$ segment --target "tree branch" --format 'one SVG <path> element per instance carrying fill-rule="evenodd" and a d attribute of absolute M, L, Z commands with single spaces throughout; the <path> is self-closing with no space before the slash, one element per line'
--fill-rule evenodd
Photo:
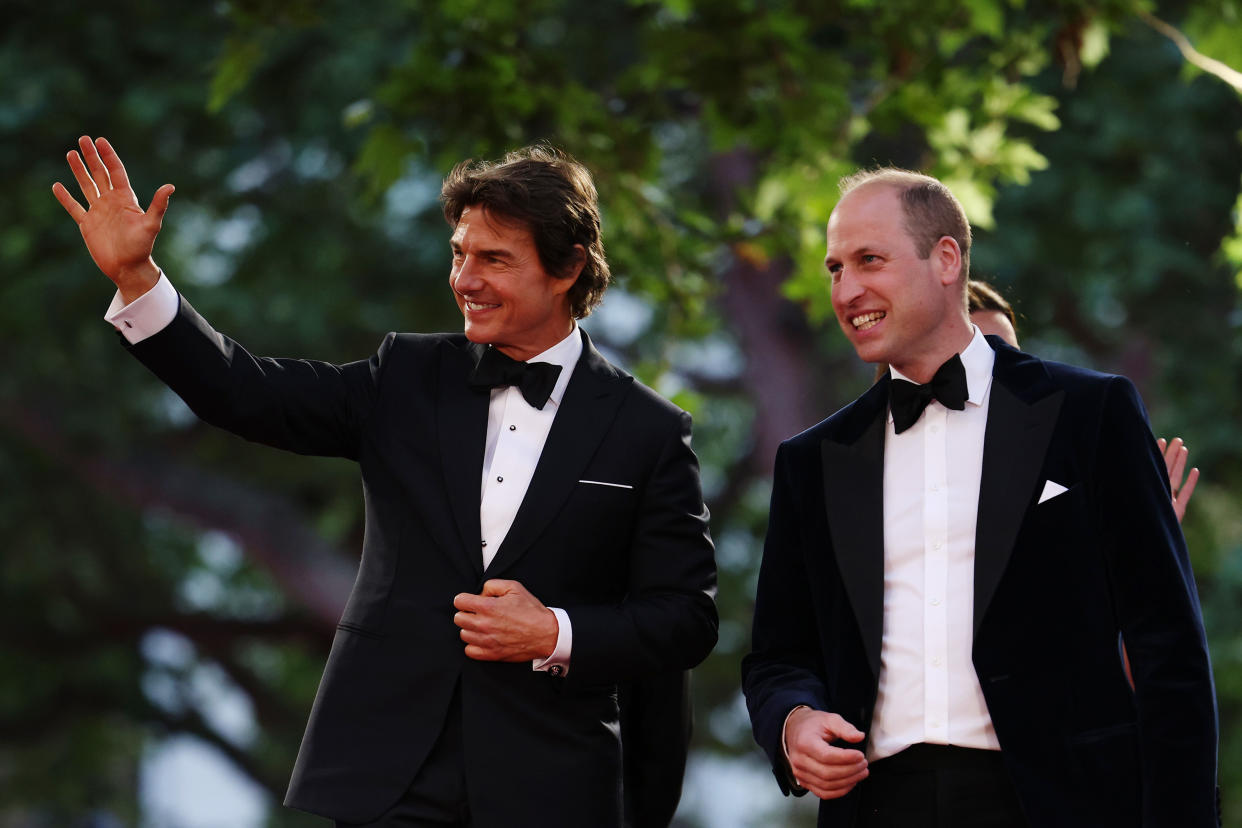
<path fill-rule="evenodd" d="M 1139 18 L 1156 31 L 1168 38 L 1176 45 L 1186 61 L 1203 71 L 1220 79 L 1242 94 L 1242 73 L 1222 62 L 1204 55 L 1196 50 L 1187 37 L 1174 26 L 1146 11 L 1138 11 Z"/>
<path fill-rule="evenodd" d="M 357 570 L 349 556 L 319 535 L 286 498 L 219 474 L 185 464 L 162 454 L 134 450 L 124 457 L 87 456 L 71 448 L 52 411 L 58 410 L 52 405 L 38 406 L 28 394 L 21 407 L 11 403 L 0 403 L 0 424 L 20 434 L 75 477 L 111 499 L 137 509 L 162 511 L 198 528 L 227 532 L 242 546 L 251 559 L 265 568 L 291 598 L 300 603 L 328 630 L 336 626 Z"/>

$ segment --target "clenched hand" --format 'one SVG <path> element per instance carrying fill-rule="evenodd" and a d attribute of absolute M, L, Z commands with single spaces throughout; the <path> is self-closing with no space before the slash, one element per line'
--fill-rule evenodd
<path fill-rule="evenodd" d="M 453 620 L 461 629 L 461 638 L 466 644 L 465 653 L 470 658 L 487 661 L 521 662 L 548 657 L 555 650 L 559 627 L 554 613 L 545 606 L 518 581 L 493 579 L 485 582 L 481 595 L 462 593 L 456 596 L 453 603 L 458 611 Z"/>

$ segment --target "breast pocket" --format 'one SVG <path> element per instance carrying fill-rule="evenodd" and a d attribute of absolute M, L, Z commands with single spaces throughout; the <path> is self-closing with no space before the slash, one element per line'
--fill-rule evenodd
<path fill-rule="evenodd" d="M 1019 540 L 1027 548 L 1036 551 L 1042 568 L 1079 567 L 1099 553 L 1093 533 L 1089 530 L 1092 525 L 1089 514 L 1086 485 L 1079 483 L 1070 486 L 1064 491 L 1032 507 L 1027 514 Z"/>
<path fill-rule="evenodd" d="M 602 587 L 602 581 L 620 585 L 627 576 L 628 553 L 634 534 L 637 517 L 638 492 L 636 488 L 577 482 L 558 518 L 550 527 L 543 546 L 546 555 L 555 556 L 552 568 L 560 585 L 578 589 L 593 583 L 592 592 Z"/>
<path fill-rule="evenodd" d="M 1032 515 L 1044 521 L 1056 521 L 1072 516 L 1081 514 L 1085 506 L 1085 486 L 1081 483 L 1074 483 L 1060 491 L 1045 498 L 1035 506 Z"/>
<path fill-rule="evenodd" d="M 606 524 L 624 523 L 633 519 L 637 501 L 637 491 L 633 484 L 585 478 L 578 481 L 571 496 L 568 506 L 574 517 L 583 519 L 597 525 L 601 523 Z"/>

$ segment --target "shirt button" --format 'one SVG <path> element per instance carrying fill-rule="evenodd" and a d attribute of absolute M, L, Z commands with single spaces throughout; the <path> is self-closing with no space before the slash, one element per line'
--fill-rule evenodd
<path fill-rule="evenodd" d="M 502 477 L 504 476 L 497 476 L 497 478 L 496 478 L 498 483 L 503 483 L 504 478 Z"/>
<path fill-rule="evenodd" d="M 481 547 L 487 547 L 488 543 L 486 540 L 482 540 L 481 543 Z"/>
<path fill-rule="evenodd" d="M 942 547 L 943 544 L 938 541 L 934 543 L 933 548 L 934 550 L 939 551 Z"/>
<path fill-rule="evenodd" d="M 938 606 L 941 604 L 941 600 L 937 597 L 938 598 L 931 598 L 930 602 L 932 606 Z"/>
<path fill-rule="evenodd" d="M 934 667 L 940 667 L 943 661 L 938 657 L 934 657 L 931 662 Z"/>
<path fill-rule="evenodd" d="M 932 492 L 938 492 L 940 488 L 938 484 L 932 484 L 930 488 Z"/>
<path fill-rule="evenodd" d="M 932 425 L 930 428 L 930 432 L 934 434 L 936 434 L 940 431 L 938 425 Z"/>
<path fill-rule="evenodd" d="M 510 431 L 515 431 L 516 429 L 516 425 L 510 425 L 509 428 Z"/>

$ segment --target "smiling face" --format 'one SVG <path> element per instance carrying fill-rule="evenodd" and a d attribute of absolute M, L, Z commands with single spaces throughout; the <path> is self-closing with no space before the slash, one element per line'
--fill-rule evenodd
<path fill-rule="evenodd" d="M 927 382 L 944 361 L 965 348 L 971 337 L 961 286 L 961 256 L 956 242 L 947 235 L 934 244 L 927 258 L 921 258 L 906 228 L 899 190 L 891 185 L 872 182 L 845 194 L 828 220 L 826 265 L 832 282 L 832 302 L 840 327 L 865 362 L 886 363 L 917 382 Z"/>
<path fill-rule="evenodd" d="M 569 334 L 573 324 L 567 294 L 575 278 L 555 278 L 542 267 L 531 232 L 525 227 L 488 214 L 484 208 L 468 207 L 462 212 L 451 239 L 453 261 L 449 282 L 464 319 L 464 332 L 470 341 L 494 346 L 511 358 L 524 361 L 550 348 Z"/>

